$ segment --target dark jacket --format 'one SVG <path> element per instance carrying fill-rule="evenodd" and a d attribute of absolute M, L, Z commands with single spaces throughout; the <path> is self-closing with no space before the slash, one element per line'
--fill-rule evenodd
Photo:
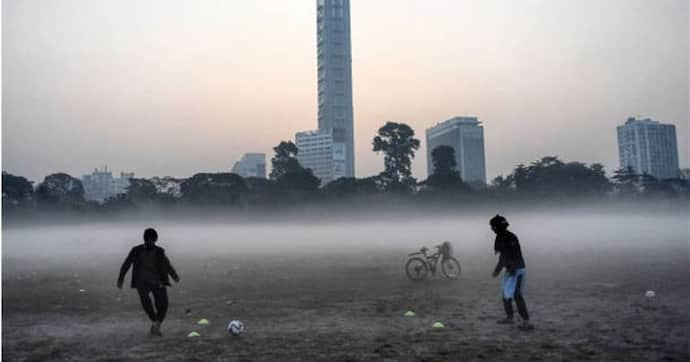
<path fill-rule="evenodd" d="M 505 230 L 498 233 L 495 240 L 495 245 L 494 247 L 496 252 L 500 253 L 498 264 L 496 265 L 495 272 L 498 273 L 505 267 L 508 273 L 512 273 L 521 268 L 525 268 L 525 263 L 521 251 L 520 245 L 517 236 L 508 230 Z"/>
<path fill-rule="evenodd" d="M 123 283 L 125 275 L 132 264 L 133 266 L 131 284 L 131 288 L 136 288 L 143 285 L 143 283 L 153 281 L 145 281 L 141 280 L 141 267 L 140 260 L 142 253 L 145 249 L 145 245 L 141 244 L 132 248 L 130 252 L 121 267 L 118 279 L 118 284 Z M 156 269 L 158 273 L 159 281 L 162 285 L 170 286 L 169 275 L 173 277 L 173 279 L 178 280 L 179 278 L 175 270 L 167 257 L 163 248 L 157 246 L 153 246 L 156 252 L 155 256 L 156 262 Z"/>

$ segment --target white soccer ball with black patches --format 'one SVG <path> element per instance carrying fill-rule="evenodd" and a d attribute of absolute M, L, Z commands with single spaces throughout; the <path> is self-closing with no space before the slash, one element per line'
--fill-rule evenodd
<path fill-rule="evenodd" d="M 228 325 L 227 329 L 230 334 L 234 336 L 238 336 L 242 334 L 244 331 L 244 326 L 242 322 L 238 320 L 232 320 Z"/>

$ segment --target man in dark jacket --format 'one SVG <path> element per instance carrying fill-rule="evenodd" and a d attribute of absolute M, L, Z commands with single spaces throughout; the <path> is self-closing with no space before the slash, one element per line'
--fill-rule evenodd
<path fill-rule="evenodd" d="M 497 215 L 490 220 L 490 225 L 492 229 L 496 234 L 496 238 L 494 244 L 494 249 L 495 253 L 500 253 L 499 260 L 492 274 L 493 277 L 497 277 L 503 268 L 505 268 L 502 285 L 503 303 L 506 314 L 506 318 L 498 321 L 499 324 L 513 324 L 513 313 L 512 300 L 514 299 L 522 321 L 518 328 L 525 330 L 533 329 L 533 327 L 529 322 L 529 316 L 523 295 L 526 273 L 525 263 L 521 251 L 519 241 L 516 235 L 506 229 L 510 225 L 503 216 Z"/>
<path fill-rule="evenodd" d="M 168 275 L 170 275 L 175 282 L 179 282 L 179 277 L 165 254 L 164 249 L 155 245 L 158 238 L 157 232 L 150 227 L 143 232 L 144 244 L 133 247 L 121 267 L 116 287 L 122 288 L 125 275 L 133 264 L 131 287 L 137 289 L 143 308 L 152 322 L 150 333 L 157 336 L 161 335 L 160 328 L 168 308 L 168 299 L 166 286 L 170 286 Z M 155 310 L 150 297 L 151 293 L 154 299 Z"/>

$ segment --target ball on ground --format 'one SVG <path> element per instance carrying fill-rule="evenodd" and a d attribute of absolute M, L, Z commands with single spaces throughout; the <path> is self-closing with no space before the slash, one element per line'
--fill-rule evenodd
<path fill-rule="evenodd" d="M 244 326 L 242 322 L 238 320 L 232 320 L 228 325 L 227 329 L 230 334 L 234 336 L 238 336 L 242 334 L 244 331 Z"/>

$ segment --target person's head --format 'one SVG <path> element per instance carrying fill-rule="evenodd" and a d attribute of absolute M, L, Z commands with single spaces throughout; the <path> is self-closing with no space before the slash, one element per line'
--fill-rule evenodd
<path fill-rule="evenodd" d="M 158 239 L 158 235 L 154 228 L 147 228 L 144 232 L 143 236 L 144 242 L 147 247 L 150 247 L 154 245 Z"/>
<path fill-rule="evenodd" d="M 506 230 L 509 225 L 505 217 L 502 216 L 497 214 L 497 215 L 493 217 L 490 221 L 490 225 L 492 230 L 496 233 L 498 233 Z"/>

